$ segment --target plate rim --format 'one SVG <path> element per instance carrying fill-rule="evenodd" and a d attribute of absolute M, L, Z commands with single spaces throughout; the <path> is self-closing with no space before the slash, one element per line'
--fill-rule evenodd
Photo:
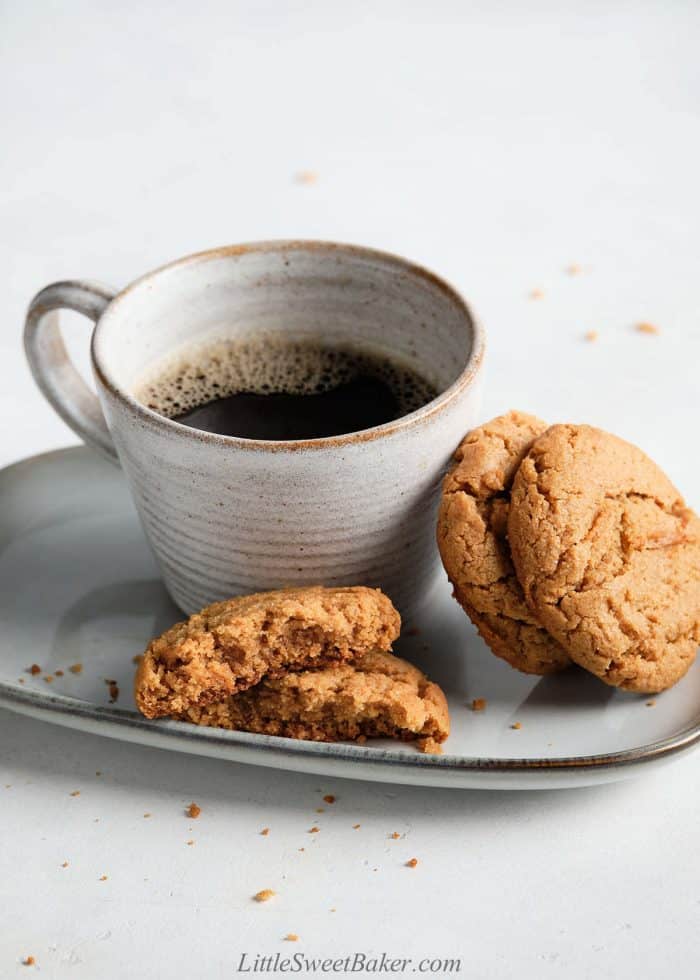
<path fill-rule="evenodd" d="M 141 732 L 153 737 L 164 747 L 178 750 L 182 741 L 190 745 L 220 749 L 240 747 L 253 752 L 306 760 L 338 760 L 389 772 L 398 767 L 419 772 L 517 775 L 529 779 L 546 772 L 562 774 L 603 772 L 615 769 L 627 770 L 674 756 L 690 749 L 700 743 L 700 713 L 692 724 L 669 736 L 623 750 L 583 756 L 497 758 L 482 756 L 411 754 L 389 749 L 361 746 L 350 743 L 327 743 L 211 728 L 173 720 L 149 720 L 132 711 L 101 705 L 64 695 L 20 689 L 16 684 L 0 680 L 0 706 L 24 714 L 40 714 L 45 721 L 64 724 L 70 719 L 94 723 L 93 733 L 119 737 L 114 731 Z M 0 496 L 5 492 L 7 481 L 41 464 L 62 460 L 75 455 L 88 458 L 101 465 L 110 466 L 87 446 L 74 445 L 30 456 L 0 468 Z M 106 721 L 110 731 L 99 732 L 99 728 Z M 245 760 L 255 765 L 256 759 Z"/>

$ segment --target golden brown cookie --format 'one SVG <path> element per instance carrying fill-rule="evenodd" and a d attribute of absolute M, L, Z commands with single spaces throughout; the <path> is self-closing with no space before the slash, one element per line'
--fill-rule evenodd
<path fill-rule="evenodd" d="M 443 563 L 454 589 L 454 594 L 493 652 L 521 671 L 536 674 L 546 674 L 566 668 L 572 662 L 563 649 L 544 629 L 526 603 L 511 561 L 506 533 L 511 483 L 517 468 L 536 437 L 546 430 L 546 424 L 533 416 L 511 411 L 470 432 L 455 452 L 455 465 L 445 478 L 438 520 L 437 539 Z"/>
<path fill-rule="evenodd" d="M 428 681 L 416 667 L 388 653 L 371 652 L 355 662 L 292 673 L 260 683 L 244 692 L 210 705 L 193 707 L 182 714 L 182 719 L 196 724 L 301 739 L 330 742 L 370 737 L 387 737 L 416 742 L 422 750 L 435 753 L 449 734 L 449 714 L 445 696 L 437 685 Z"/>
<path fill-rule="evenodd" d="M 585 425 L 556 425 L 536 440 L 514 479 L 508 526 L 512 557 L 527 600 L 547 629 L 559 640 L 575 661 L 611 685 L 638 692 L 655 693 L 673 685 L 692 665 L 700 637 L 700 522 L 665 475 L 640 449 L 610 434 Z"/>
<path fill-rule="evenodd" d="M 140 711 L 149 718 L 181 713 L 194 706 L 203 706 L 249 688 L 264 678 L 273 678 L 288 671 L 322 666 L 358 657 L 374 649 L 389 650 L 400 629 L 400 617 L 390 601 L 380 590 L 362 587 L 330 588 L 316 586 L 248 595 L 213 604 L 171 628 L 150 643 L 138 668 L 135 683 L 135 700 Z"/>

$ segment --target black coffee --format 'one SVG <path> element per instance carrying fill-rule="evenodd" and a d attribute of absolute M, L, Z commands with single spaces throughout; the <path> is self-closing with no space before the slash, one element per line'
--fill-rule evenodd
<path fill-rule="evenodd" d="M 149 407 L 167 417 L 194 428 L 220 434 L 263 440 L 312 439 L 340 435 L 384 424 L 420 408 L 436 396 L 437 390 L 407 364 L 374 352 L 324 345 L 314 340 L 290 341 L 278 336 L 258 336 L 253 340 L 222 342 L 194 349 L 162 366 L 139 387 L 135 396 Z"/>

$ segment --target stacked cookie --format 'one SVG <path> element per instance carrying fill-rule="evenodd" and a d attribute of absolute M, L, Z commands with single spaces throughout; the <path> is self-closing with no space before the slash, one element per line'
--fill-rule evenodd
<path fill-rule="evenodd" d="M 584 425 L 556 425 L 548 428 L 544 421 L 512 411 L 469 433 L 456 451 L 454 465 L 444 481 L 437 535 L 442 559 L 457 598 L 493 652 L 521 670 L 539 675 L 561 670 L 573 661 L 611 685 L 635 692 L 654 693 L 670 687 L 681 678 L 693 663 L 700 638 L 700 521 L 662 471 L 638 448 L 606 432 Z"/>
<path fill-rule="evenodd" d="M 400 630 L 400 615 L 382 591 L 363 587 L 325 588 L 318 586 L 254 594 L 217 603 L 175 625 L 150 643 L 139 665 L 134 688 L 138 708 L 148 719 L 168 716 L 202 725 L 322 741 L 357 740 L 379 736 L 415 741 L 423 751 L 436 752 L 449 733 L 449 717 L 444 693 L 414 666 L 389 653 Z"/>

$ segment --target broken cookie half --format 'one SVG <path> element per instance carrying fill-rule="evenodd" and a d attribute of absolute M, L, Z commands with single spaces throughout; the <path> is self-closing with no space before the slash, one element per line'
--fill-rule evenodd
<path fill-rule="evenodd" d="M 175 625 L 150 643 L 138 668 L 135 683 L 135 698 L 138 709 L 147 717 L 181 716 L 186 712 L 220 702 L 261 682 L 295 671 L 324 667 L 359 658 L 371 651 L 389 651 L 400 630 L 400 617 L 389 599 L 380 590 L 363 587 L 326 588 L 318 586 L 253 594 L 217 603 Z"/>
<path fill-rule="evenodd" d="M 429 680 L 413 665 L 388 653 L 374 651 L 353 662 L 293 673 L 264 681 L 244 692 L 205 706 L 193 706 L 181 714 L 181 719 L 201 725 L 316 741 L 362 740 L 372 737 L 385 737 L 416 742 L 423 752 L 438 753 L 449 732 L 449 715 L 446 699 L 441 689 Z"/>

